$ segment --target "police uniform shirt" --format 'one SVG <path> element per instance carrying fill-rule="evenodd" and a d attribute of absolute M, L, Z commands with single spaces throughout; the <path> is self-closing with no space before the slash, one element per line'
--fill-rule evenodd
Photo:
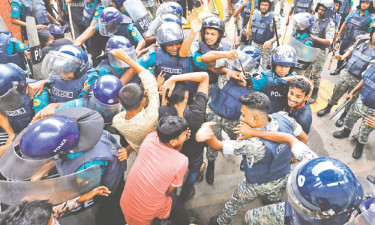
<path fill-rule="evenodd" d="M 367 32 L 371 32 L 371 30 L 375 22 L 375 20 L 374 16 L 372 16 L 366 21 L 367 25 L 368 23 Z M 348 24 L 351 19 L 353 14 L 353 13 L 357 13 L 358 16 L 360 16 L 360 10 L 353 10 L 346 18 L 345 20 Z M 369 13 L 369 11 L 367 11 L 361 16 L 367 16 Z"/>
<path fill-rule="evenodd" d="M 17 0 L 12 0 L 11 3 L 11 17 L 14 18 L 21 18 L 19 17 L 25 14 L 25 9 L 26 11 L 25 7 L 21 1 Z M 31 0 L 28 1 L 32 2 Z"/>
<path fill-rule="evenodd" d="M 227 140 L 223 141 L 223 154 L 245 155 L 250 163 L 252 163 L 252 158 L 254 157 L 253 163 L 256 163 L 263 159 L 266 153 L 266 148 L 261 138 L 255 137 L 248 138 L 241 140 Z M 265 126 L 258 128 L 253 128 L 258 130 L 273 131 L 278 131 L 279 127 L 278 121 L 272 115 L 269 115 L 270 123 Z M 292 118 L 288 116 L 282 115 L 286 118 L 291 122 L 293 129 L 293 136 L 299 136 L 302 132 L 302 127 Z"/>
<path fill-rule="evenodd" d="M 293 0 L 292 4 L 290 6 L 291 8 L 295 8 L 297 1 L 300 1 L 298 0 Z M 314 11 L 314 5 L 312 2 L 310 12 L 313 11 Z"/>
<path fill-rule="evenodd" d="M 261 74 L 259 74 L 252 78 L 253 85 L 253 89 L 264 93 L 266 92 L 266 88 L 268 77 L 267 73 L 269 72 L 267 71 L 262 71 Z M 275 77 L 279 79 L 274 79 L 273 84 L 272 82 L 271 86 L 285 85 L 288 85 L 288 81 L 285 80 L 276 74 L 275 73 Z M 296 75 L 296 73 L 294 71 L 293 73 L 286 76 L 287 77 Z"/>
<path fill-rule="evenodd" d="M 142 56 L 140 62 L 139 60 L 139 64 L 145 68 L 146 68 L 153 74 L 156 76 L 159 75 L 153 73 L 153 69 L 155 65 L 156 58 L 156 54 L 157 48 L 151 48 L 146 54 Z M 200 56 L 195 55 L 194 57 L 190 56 L 193 60 L 192 59 L 193 63 L 191 61 L 190 64 L 190 71 L 193 71 L 193 65 L 193 64 L 196 66 L 203 70 L 208 70 L 208 65 L 201 62 Z M 167 52 L 167 57 L 169 57 L 170 58 L 169 54 Z M 178 58 L 174 59 L 177 60 L 177 59 Z"/>
<path fill-rule="evenodd" d="M 194 63 L 198 68 L 206 70 L 208 69 L 208 65 L 201 62 L 201 58 L 202 54 L 199 53 L 200 49 L 200 44 L 199 44 L 201 39 L 197 38 L 193 41 L 193 42 L 190 49 L 191 53 L 190 57 L 191 56 L 193 57 Z M 229 64 L 228 59 L 224 58 L 220 59 L 217 59 L 216 61 L 215 68 L 224 67 L 228 67 Z M 220 43 L 218 48 L 222 47 L 222 43 Z M 217 51 L 214 49 L 212 49 L 212 51 Z M 207 66 L 207 69 L 204 68 Z"/>
<path fill-rule="evenodd" d="M 24 53 L 28 48 L 29 47 L 17 39 L 13 37 L 9 40 L 10 42 L 8 46 L 6 46 L 7 53 L 10 55 L 12 55 L 16 53 L 14 52 L 20 53 Z"/>
<path fill-rule="evenodd" d="M 326 20 L 330 20 L 330 21 L 327 26 L 324 32 L 325 36 L 325 40 L 326 39 L 330 41 L 330 45 L 332 43 L 335 35 L 336 29 L 335 29 L 336 27 L 335 22 L 330 18 L 332 17 L 328 18 L 320 19 L 318 18 L 318 14 L 315 14 L 314 17 L 315 17 L 315 21 L 316 27 L 322 22 Z M 320 31 L 320 33 L 323 33 L 323 31 Z"/>
<path fill-rule="evenodd" d="M 298 32 L 296 32 L 294 36 L 294 39 L 295 37 L 298 41 L 302 42 L 303 40 L 304 39 L 310 34 L 306 32 L 301 34 L 301 35 L 298 36 Z M 306 46 L 311 46 L 313 45 L 313 41 L 311 40 L 307 40 L 302 44 L 308 45 Z"/>
<path fill-rule="evenodd" d="M 102 12 L 105 7 L 101 4 L 100 4 L 97 9 L 92 20 L 98 22 L 99 20 L 100 13 Z M 93 7 L 95 5 L 94 3 Z M 91 6 L 91 3 L 90 4 Z"/>
<path fill-rule="evenodd" d="M 143 37 L 137 28 L 133 23 L 129 24 L 128 23 L 127 29 L 127 33 L 130 34 L 130 35 L 134 41 L 138 43 L 140 41 L 145 39 Z M 99 31 L 99 23 L 96 23 L 94 27 L 96 31 Z M 118 25 L 119 27 L 121 26 L 119 25 Z"/>

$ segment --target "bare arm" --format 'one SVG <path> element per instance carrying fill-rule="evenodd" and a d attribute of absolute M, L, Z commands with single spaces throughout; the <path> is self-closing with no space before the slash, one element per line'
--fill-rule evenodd
<path fill-rule="evenodd" d="M 342 33 L 346 27 L 348 23 L 345 21 L 342 25 L 339 32 L 337 36 L 337 40 L 340 40 L 341 38 Z"/>
<path fill-rule="evenodd" d="M 89 26 L 76 40 L 74 44 L 75 45 L 80 46 L 87 40 L 94 35 L 96 31 L 94 26 Z"/>
<path fill-rule="evenodd" d="M 198 82 L 199 84 L 197 92 L 201 92 L 206 94 L 207 96 L 208 94 L 209 77 L 207 72 L 196 72 L 192 73 L 188 73 L 180 75 L 174 75 L 171 77 L 166 81 L 165 82 L 163 86 L 163 96 L 165 96 L 164 94 L 169 88 L 169 96 L 171 96 L 175 83 L 179 81 L 189 81 Z"/>
<path fill-rule="evenodd" d="M 197 132 L 195 137 L 197 142 L 206 142 L 209 146 L 211 148 L 217 151 L 223 151 L 223 142 L 218 140 L 214 134 L 212 127 L 217 123 L 211 122 L 205 122 L 207 123 L 203 123 L 201 127 Z"/>
<path fill-rule="evenodd" d="M 201 28 L 201 21 L 195 13 L 192 13 L 190 17 L 189 18 L 191 22 L 191 28 L 190 32 L 188 36 L 183 42 L 180 48 L 179 52 L 179 56 L 182 57 L 186 57 L 192 54 L 190 49 L 193 42 L 198 32 L 200 32 Z"/>
<path fill-rule="evenodd" d="M 238 56 L 238 54 L 236 50 L 231 50 L 233 51 L 210 51 L 203 55 L 202 55 L 201 59 L 203 63 L 208 64 L 214 62 L 219 59 L 226 58 L 231 59 L 229 60 L 236 59 Z"/>
<path fill-rule="evenodd" d="M 323 45 L 329 46 L 331 44 L 329 40 L 327 39 L 319 38 L 319 37 L 312 34 L 310 34 L 311 38 L 315 41 Z"/>
<path fill-rule="evenodd" d="M 142 49 L 146 46 L 146 42 L 143 38 L 143 40 L 139 41 L 135 50 L 137 54 L 137 57 L 141 55 L 142 53 Z"/>
<path fill-rule="evenodd" d="M 110 53 L 111 54 L 118 58 L 118 59 L 122 60 L 135 70 L 136 73 L 139 74 L 145 70 L 147 70 L 146 69 L 136 62 L 131 58 L 127 55 L 123 49 L 113 49 L 115 50 L 111 50 Z"/>
<path fill-rule="evenodd" d="M 237 18 L 240 13 L 245 6 L 247 1 L 244 1 L 243 4 L 242 4 L 238 7 L 237 8 L 233 14 L 233 17 L 236 18 Z"/>
<path fill-rule="evenodd" d="M 11 144 L 16 136 L 9 122 L 8 117 L 0 113 L 0 127 L 6 132 L 8 136 L 8 139 L 5 144 L 6 145 L 0 146 L 0 157 L 1 157 Z"/>
<path fill-rule="evenodd" d="M 123 86 L 129 83 L 137 73 L 135 70 L 136 69 L 130 68 L 126 71 L 125 71 L 123 75 L 121 76 L 120 81 L 121 81 Z"/>

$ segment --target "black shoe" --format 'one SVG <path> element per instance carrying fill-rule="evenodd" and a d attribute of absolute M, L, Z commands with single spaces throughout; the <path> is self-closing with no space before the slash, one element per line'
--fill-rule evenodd
<path fill-rule="evenodd" d="M 355 141 L 358 141 L 359 137 L 359 133 L 356 134 L 352 136 Z"/>
<path fill-rule="evenodd" d="M 213 184 L 214 180 L 214 173 L 215 165 L 215 161 L 208 161 L 208 164 L 206 172 L 206 182 L 209 184 Z"/>
<path fill-rule="evenodd" d="M 283 17 L 284 17 L 284 10 L 282 8 L 280 11 L 280 16 Z"/>
<path fill-rule="evenodd" d="M 333 137 L 338 138 L 340 139 L 349 137 L 351 130 L 346 128 L 344 128 L 344 129 L 340 131 L 336 131 L 333 133 Z"/>
<path fill-rule="evenodd" d="M 219 223 L 217 221 L 218 216 L 215 216 L 211 217 L 209 224 L 210 225 L 219 225 Z"/>
<path fill-rule="evenodd" d="M 320 110 L 317 114 L 318 117 L 321 117 L 329 113 L 330 113 L 331 110 L 333 106 L 334 105 L 328 104 L 324 109 Z"/>
<path fill-rule="evenodd" d="M 240 164 L 240 170 L 243 171 L 244 171 L 244 161 L 243 158 Z"/>
<path fill-rule="evenodd" d="M 358 143 L 357 144 L 354 150 L 353 149 L 352 157 L 355 159 L 359 159 L 361 156 L 363 152 L 364 146 L 364 144 Z"/>
<path fill-rule="evenodd" d="M 375 184 L 375 177 L 370 175 L 368 175 L 367 177 L 367 181 L 368 179 L 371 183 Z"/>
<path fill-rule="evenodd" d="M 308 101 L 310 104 L 314 103 L 316 100 L 318 95 L 319 89 L 320 88 L 314 88 L 312 92 L 312 94 Z"/>
<path fill-rule="evenodd" d="M 339 74 L 341 70 L 337 69 L 333 70 L 335 71 L 330 72 L 330 75 L 338 75 Z"/>
<path fill-rule="evenodd" d="M 346 115 L 345 111 L 344 113 L 341 114 L 340 118 L 336 121 L 335 126 L 338 127 L 342 127 L 344 124 L 345 119 Z"/>

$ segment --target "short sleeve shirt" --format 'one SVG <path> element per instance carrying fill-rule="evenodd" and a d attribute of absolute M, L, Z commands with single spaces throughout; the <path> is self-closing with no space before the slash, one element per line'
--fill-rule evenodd
<path fill-rule="evenodd" d="M 372 16 L 365 22 L 368 24 L 367 31 L 370 32 L 371 32 L 371 30 L 374 25 L 375 21 L 374 16 Z M 357 15 L 360 15 L 360 10 L 354 10 L 346 17 L 345 21 L 348 22 L 349 22 L 352 17 L 355 14 L 353 13 L 357 13 Z M 369 11 L 367 11 L 361 16 L 367 16 L 369 13 Z"/>
<path fill-rule="evenodd" d="M 19 18 L 20 16 L 25 14 L 25 6 L 18 0 L 12 0 L 11 3 L 11 17 L 14 18 Z"/>

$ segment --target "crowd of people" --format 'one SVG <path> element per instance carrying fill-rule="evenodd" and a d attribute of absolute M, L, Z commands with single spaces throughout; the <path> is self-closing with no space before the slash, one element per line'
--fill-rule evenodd
<path fill-rule="evenodd" d="M 19 26 L 22 32 L 22 40 L 15 39 L 0 20 L 0 224 L 85 224 L 142 225 L 155 224 L 191 225 L 203 223 L 188 214 L 184 204 L 195 196 L 195 183 L 205 179 L 208 185 L 215 183 L 215 161 L 219 155 L 241 155 L 242 159 L 239 169 L 244 171 L 244 177 L 217 215 L 212 215 L 209 225 L 233 224 L 238 208 L 258 198 L 264 207 L 249 210 L 244 218 L 247 224 L 342 225 L 366 213 L 374 217 L 375 193 L 367 193 L 363 187 L 375 184 L 375 178 L 370 175 L 367 181 L 358 179 L 347 165 L 337 159 L 319 156 L 307 146 L 313 118 L 310 106 L 318 98 L 321 75 L 330 52 L 339 63 L 331 75 L 341 74 L 326 107 L 317 112 L 318 117 L 326 116 L 346 93 L 345 109 L 334 125 L 344 128 L 333 133 L 333 138 L 348 138 L 357 120 L 362 119 L 352 157 L 359 160 L 375 124 L 375 34 L 374 1 L 362 0 L 355 7 L 353 0 L 293 0 L 288 15 L 284 15 L 284 1 L 280 0 L 280 10 L 275 13 L 275 0 L 227 0 L 227 9 L 222 20 L 215 10 L 199 12 L 197 8 L 204 4 L 216 5 L 215 1 L 171 1 L 161 2 L 150 0 L 12 0 L 10 18 L 12 24 Z M 38 63 L 32 58 L 33 49 L 25 44 L 40 42 L 42 61 Z M 223 40 L 230 33 L 226 26 L 234 18 L 233 44 Z M 137 156 L 133 165 L 127 169 L 127 159 L 132 154 Z M 34 17 L 36 27 L 26 27 L 26 18 Z M 282 18 L 290 28 L 291 34 L 281 29 Z M 286 187 L 288 201 L 282 202 L 281 196 Z M 223 139 L 224 131 L 230 139 Z M 31 34 L 34 28 L 38 37 Z"/>

